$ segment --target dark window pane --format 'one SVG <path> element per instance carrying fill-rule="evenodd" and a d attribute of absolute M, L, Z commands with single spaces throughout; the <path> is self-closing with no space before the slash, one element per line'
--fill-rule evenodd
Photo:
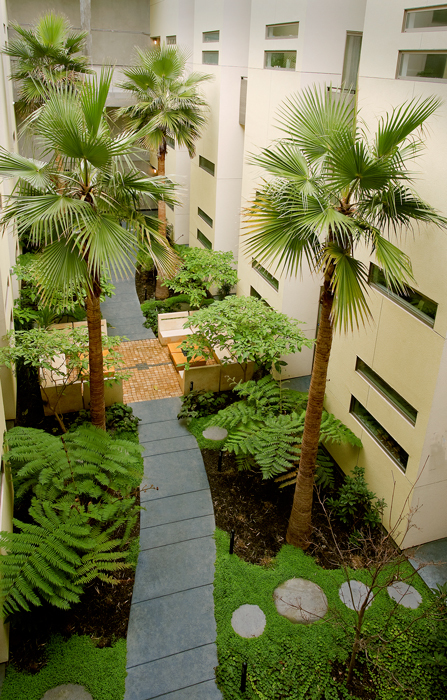
<path fill-rule="evenodd" d="M 212 249 L 212 243 L 198 228 L 197 230 L 197 239 L 201 242 L 204 247 L 208 249 Z"/>
<path fill-rule="evenodd" d="M 376 287 L 411 313 L 419 318 L 432 327 L 433 327 L 436 315 L 438 304 L 432 300 L 424 296 L 412 288 L 407 288 L 406 293 L 395 291 L 388 287 L 386 281 L 383 271 L 377 266 L 371 263 L 369 277 L 369 283 Z"/>
<path fill-rule="evenodd" d="M 351 399 L 350 413 L 354 415 L 371 436 L 382 446 L 391 458 L 395 461 L 402 471 L 406 471 L 409 455 L 380 424 L 360 403 L 353 395 Z"/>
<path fill-rule="evenodd" d="M 357 356 L 356 367 L 356 371 L 362 375 L 382 394 L 389 400 L 391 404 L 405 416 L 414 426 L 417 416 L 417 411 L 396 391 L 375 372 L 364 362 L 359 358 Z"/>
<path fill-rule="evenodd" d="M 215 172 L 215 164 L 202 156 L 199 156 L 199 167 L 201 168 L 210 174 L 214 176 Z"/>
<path fill-rule="evenodd" d="M 255 260 L 252 260 L 252 266 L 277 292 L 279 287 L 279 281 L 266 269 Z"/>
<path fill-rule="evenodd" d="M 198 214 L 211 228 L 213 225 L 213 221 L 202 209 L 198 208 Z"/>

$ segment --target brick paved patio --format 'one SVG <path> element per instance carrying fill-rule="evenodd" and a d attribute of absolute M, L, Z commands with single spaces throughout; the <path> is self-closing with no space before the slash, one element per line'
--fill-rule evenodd
<path fill-rule="evenodd" d="M 123 370 L 133 373 L 131 378 L 123 383 L 123 399 L 124 403 L 143 401 L 180 396 L 182 395 L 178 380 L 178 376 L 169 357 L 168 349 L 161 346 L 157 338 L 124 342 L 119 349 L 122 354 L 124 362 Z"/>

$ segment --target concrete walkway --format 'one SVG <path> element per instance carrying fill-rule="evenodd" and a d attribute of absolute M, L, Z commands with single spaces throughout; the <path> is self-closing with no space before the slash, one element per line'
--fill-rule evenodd
<path fill-rule="evenodd" d="M 108 336 L 125 336 L 130 340 L 136 340 L 153 339 L 155 336 L 151 329 L 146 329 L 143 325 L 145 318 L 141 310 L 135 286 L 135 281 L 133 277 L 126 279 L 112 279 L 115 289 L 115 295 L 105 300 L 101 305 L 101 311 L 108 324 Z"/>
<path fill-rule="evenodd" d="M 213 593 L 215 546 L 212 536 L 215 525 L 209 486 L 200 451 L 194 438 L 176 418 L 181 404 L 179 397 L 130 404 L 135 414 L 142 419 L 139 429 L 141 443 L 144 447 L 144 478 L 141 489 L 141 504 L 147 509 L 141 513 L 141 528 L 140 551 L 132 600 L 127 642 L 127 672 L 125 700 L 145 700 L 162 697 L 166 700 L 218 700 L 223 697 L 214 682 L 214 668 L 217 664 Z M 159 490 L 150 489 L 151 484 Z"/>

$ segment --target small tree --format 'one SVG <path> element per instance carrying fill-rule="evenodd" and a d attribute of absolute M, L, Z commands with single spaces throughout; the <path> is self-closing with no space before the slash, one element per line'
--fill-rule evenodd
<path fill-rule="evenodd" d="M 307 339 L 299 327 L 300 322 L 289 318 L 273 309 L 257 298 L 230 296 L 225 299 L 200 310 L 187 320 L 184 327 L 191 327 L 194 331 L 182 344 L 182 348 L 187 358 L 186 369 L 195 356 L 213 357 L 213 348 L 225 353 L 222 364 L 238 363 L 242 369 L 245 381 L 248 364 L 254 362 L 265 373 L 270 371 L 273 367 L 279 372 L 287 363 L 281 360 L 281 356 L 298 352 L 303 346 L 312 347 L 314 341 Z"/>
<path fill-rule="evenodd" d="M 199 248 L 187 248 L 182 255 L 182 264 L 175 277 L 166 282 L 167 286 L 178 294 L 188 294 L 191 307 L 199 308 L 204 299 L 209 296 L 211 287 L 217 287 L 222 296 L 227 296 L 238 281 L 234 258 L 232 252 L 217 251 Z"/>
<path fill-rule="evenodd" d="M 89 381 L 88 331 L 86 327 L 77 327 L 69 330 L 53 330 L 42 328 L 32 328 L 31 330 L 11 331 L 5 336 L 9 346 L 0 347 L 0 364 L 12 368 L 20 362 L 37 370 L 40 388 L 47 405 L 53 413 L 63 432 L 67 432 L 62 417 L 58 409 L 60 402 L 68 387 L 78 382 L 84 383 Z M 109 382 L 114 383 L 126 377 L 122 374 L 118 375 L 117 370 L 122 363 L 121 356 L 117 349 L 122 341 L 121 337 L 110 337 L 102 335 L 102 346 L 105 350 L 104 359 L 104 374 Z M 51 398 L 49 390 L 55 394 L 55 398 Z"/>

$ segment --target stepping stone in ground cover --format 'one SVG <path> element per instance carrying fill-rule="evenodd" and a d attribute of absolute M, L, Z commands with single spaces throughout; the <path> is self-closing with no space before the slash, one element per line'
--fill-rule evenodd
<path fill-rule="evenodd" d="M 345 581 L 339 588 L 339 596 L 341 600 L 346 606 L 352 610 L 359 611 L 369 591 L 368 587 L 362 582 L 356 580 L 352 580 L 349 582 Z M 371 605 L 372 601 L 372 596 L 367 605 L 367 609 Z"/>
<path fill-rule="evenodd" d="M 300 578 L 294 578 L 288 580 L 275 589 L 273 596 L 278 613 L 294 623 L 309 624 L 321 619 L 326 614 L 328 607 L 327 599 L 322 589 L 316 584 L 308 580 Z"/>
<path fill-rule="evenodd" d="M 266 617 L 262 610 L 256 605 L 245 604 L 236 609 L 233 613 L 231 620 L 231 624 L 235 632 L 240 636 L 246 638 L 252 638 L 261 636 L 264 630 L 266 622 Z"/>
<path fill-rule="evenodd" d="M 210 440 L 218 441 L 224 439 L 228 436 L 228 432 L 226 429 L 215 426 L 208 426 L 202 433 L 203 437 Z"/>
<path fill-rule="evenodd" d="M 422 597 L 416 589 L 407 583 L 401 581 L 397 581 L 386 588 L 391 598 L 399 604 L 407 608 L 416 609 L 422 601 Z"/>
<path fill-rule="evenodd" d="M 91 694 L 87 692 L 83 685 L 65 684 L 64 685 L 60 685 L 46 692 L 42 699 L 43 700 L 93 700 Z"/>

